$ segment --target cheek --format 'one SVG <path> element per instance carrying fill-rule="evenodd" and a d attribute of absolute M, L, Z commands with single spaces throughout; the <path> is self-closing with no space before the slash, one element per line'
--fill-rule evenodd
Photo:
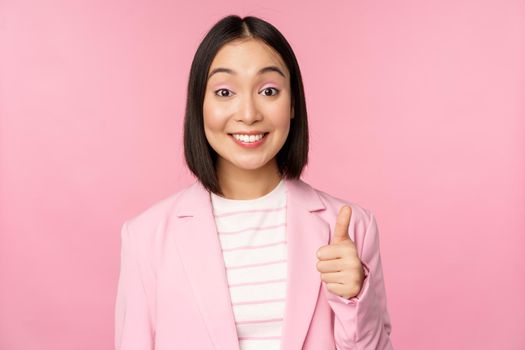
<path fill-rule="evenodd" d="M 282 102 L 284 103 L 276 104 L 268 114 L 272 119 L 275 127 L 287 133 L 289 129 L 290 125 L 291 119 L 290 103 L 287 101 Z"/>
<path fill-rule="evenodd" d="M 285 92 L 282 97 L 278 100 L 266 106 L 267 107 L 265 112 L 266 116 L 271 117 L 275 124 L 282 126 L 289 124 L 291 116 L 291 102 L 289 94 Z"/>
<path fill-rule="evenodd" d="M 226 115 L 225 111 L 215 104 L 211 103 L 205 101 L 203 108 L 203 118 L 205 130 L 214 131 L 218 131 L 224 128 L 225 123 L 226 119 L 225 115 Z"/>

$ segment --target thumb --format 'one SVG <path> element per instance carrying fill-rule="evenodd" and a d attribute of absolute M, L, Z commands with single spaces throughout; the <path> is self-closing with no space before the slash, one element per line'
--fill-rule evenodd
<path fill-rule="evenodd" d="M 338 243 L 346 240 L 350 240 L 348 232 L 350 220 L 352 212 L 351 207 L 347 205 L 343 205 L 340 209 L 337 217 L 332 243 Z"/>

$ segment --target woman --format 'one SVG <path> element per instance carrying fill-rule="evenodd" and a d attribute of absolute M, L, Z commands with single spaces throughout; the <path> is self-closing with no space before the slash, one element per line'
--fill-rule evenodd
<path fill-rule="evenodd" d="M 293 51 L 281 33 L 269 23 L 255 17 L 227 16 L 214 25 L 197 49 L 190 72 L 184 130 L 185 161 L 197 179 L 194 184 L 157 203 L 123 224 L 121 262 L 115 313 L 115 345 L 118 350 L 219 349 L 390 349 L 391 324 L 387 308 L 376 221 L 372 213 L 355 203 L 344 201 L 313 188 L 300 179 L 308 154 L 308 131 L 306 107 L 300 71 Z"/>

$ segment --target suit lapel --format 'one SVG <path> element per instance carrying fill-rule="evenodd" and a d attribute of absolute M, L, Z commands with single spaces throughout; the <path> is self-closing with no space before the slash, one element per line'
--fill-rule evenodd
<path fill-rule="evenodd" d="M 321 285 L 320 275 L 316 268 L 317 259 L 316 252 L 319 248 L 329 242 L 329 225 L 318 216 L 315 211 L 326 209 L 315 190 L 301 180 L 287 180 L 286 183 L 288 195 L 287 200 L 287 232 L 288 269 L 286 303 L 281 345 L 281 350 L 300 350 L 306 337 L 316 304 Z"/>
<path fill-rule="evenodd" d="M 239 350 L 239 345 L 221 248 L 213 215 L 209 192 L 197 181 L 180 195 L 173 209 L 177 222 L 172 234 L 176 236 L 176 244 L 188 277 L 190 285 L 210 334 L 212 341 L 218 349 L 231 350 Z M 316 250 L 329 242 L 329 225 L 314 212 L 325 208 L 315 190 L 301 180 L 285 180 L 287 192 L 287 227 L 286 225 L 288 263 L 284 322 L 281 342 L 283 350 L 300 350 L 305 339 L 316 304 L 321 284 L 320 276 L 316 268 Z"/>
<path fill-rule="evenodd" d="M 173 232 L 176 237 L 176 244 L 188 277 L 192 291 L 195 297 L 213 343 L 219 350 L 238 350 L 239 346 L 236 329 L 220 242 L 218 237 L 209 194 L 200 183 L 196 182 L 181 195 L 174 210 L 178 218 L 177 232 Z"/>

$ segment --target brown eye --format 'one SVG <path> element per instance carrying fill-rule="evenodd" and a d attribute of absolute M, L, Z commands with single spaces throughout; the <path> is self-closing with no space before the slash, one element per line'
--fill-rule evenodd
<path fill-rule="evenodd" d="M 215 94 L 218 96 L 223 97 L 227 97 L 231 96 L 231 91 L 223 88 L 224 89 L 219 89 L 215 91 Z"/>
<path fill-rule="evenodd" d="M 267 96 L 274 96 L 278 94 L 279 90 L 275 88 L 271 87 L 272 88 L 266 88 L 262 90 L 264 95 Z M 270 93 L 271 94 L 267 94 L 263 92 L 267 92 L 270 91 Z M 275 91 L 275 93 L 272 93 L 271 91 Z"/>

